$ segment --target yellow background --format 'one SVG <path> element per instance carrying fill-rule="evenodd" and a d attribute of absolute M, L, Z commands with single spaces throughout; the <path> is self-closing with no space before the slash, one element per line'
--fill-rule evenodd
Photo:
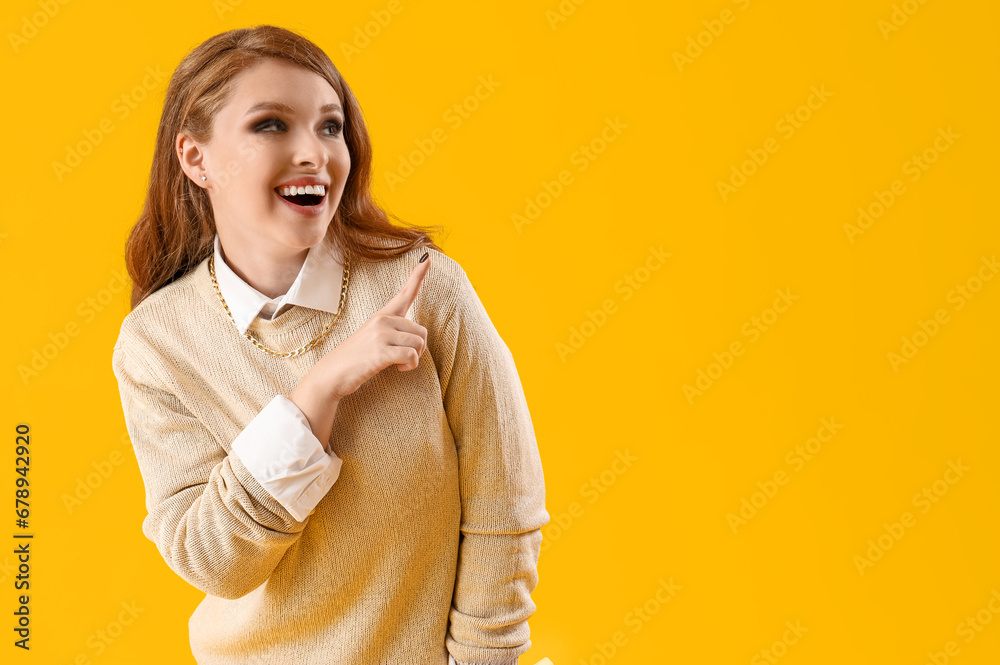
<path fill-rule="evenodd" d="M 3 27 L 4 151 L 0 263 L 5 297 L 3 390 L 8 472 L 2 495 L 13 497 L 14 425 L 31 424 L 32 650 L 12 647 L 14 516 L 8 511 L 0 569 L 5 657 L 28 663 L 188 663 L 187 618 L 203 595 L 169 570 L 140 529 L 145 510 L 142 482 L 125 431 L 110 355 L 128 300 L 120 284 L 124 239 L 142 203 L 166 81 L 146 77 L 150 71 L 168 73 L 199 42 L 226 29 L 271 22 L 300 32 L 327 50 L 361 101 L 375 146 L 377 195 L 385 207 L 411 223 L 447 225 L 443 249 L 464 266 L 518 364 L 539 441 L 550 513 L 526 663 L 772 662 L 793 663 L 927 664 L 929 651 L 960 665 L 998 662 L 1000 630 L 990 595 L 1000 587 L 997 401 L 999 280 L 976 283 L 977 270 L 1000 251 L 996 206 L 998 10 L 988 2 L 616 1 L 408 2 L 356 53 L 343 50 L 388 2 L 106 2 L 5 2 Z M 391 188 L 384 176 L 438 127 L 448 136 L 404 182 Z M 858 209 L 888 198 L 894 179 L 906 188 L 862 234 L 848 237 Z M 490 76 L 499 84 L 457 128 L 444 117 Z M 778 148 L 725 198 L 718 187 L 766 144 Z M 793 462 L 825 418 L 843 426 L 809 461 Z M 53 169 L 102 124 L 113 127 L 68 174 Z M 79 326 L 35 376 L 18 373 L 70 324 Z M 762 505 L 735 533 L 726 514 L 739 512 L 742 498 Z M 110 465 L 89 496 L 68 508 L 64 498 Z M 859 570 L 858 561 L 880 537 L 892 548 Z M 528 197 L 546 204 L 528 225 L 516 225 Z M 909 362 L 893 365 L 905 338 L 923 343 Z M 798 297 L 782 314 L 768 313 L 779 289 Z M 701 370 L 716 376 L 702 395 L 685 397 Z M 736 342 L 743 348 L 727 368 L 710 366 Z M 572 178 L 548 201 L 542 194 L 565 169 Z M 607 144 L 599 140 L 608 119 L 626 126 Z M 125 603 L 142 609 L 133 622 L 116 628 Z M 898 540 L 887 533 L 906 511 L 913 517 Z M 935 154 L 934 139 L 949 128 L 957 138 Z M 933 162 L 913 181 L 914 155 Z M 650 271 L 651 247 L 671 257 Z M 958 307 L 957 286 L 978 291 Z M 790 136 L 784 116 L 805 118 Z M 968 468 L 960 478 L 948 473 L 949 461 Z M 676 590 L 655 600 L 660 579 Z M 658 610 L 637 623 L 635 606 Z M 772 323 L 753 336 L 754 316 Z M 581 162 L 582 145 L 603 151 Z M 939 309 L 948 319 L 936 328 L 929 322 Z M 696 55 L 679 68 L 675 52 Z M 806 630 L 796 639 L 785 622 Z"/>

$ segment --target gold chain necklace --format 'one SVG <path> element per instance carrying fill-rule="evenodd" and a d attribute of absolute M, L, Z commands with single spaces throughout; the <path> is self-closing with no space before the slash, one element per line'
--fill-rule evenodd
<path fill-rule="evenodd" d="M 310 350 L 324 337 L 339 318 L 341 312 L 343 311 L 349 282 L 350 264 L 349 260 L 345 258 L 344 272 L 341 295 L 338 310 L 334 317 L 322 330 L 316 337 L 306 344 L 291 352 L 280 352 L 270 349 L 262 344 L 250 331 L 249 326 L 243 334 L 256 347 L 273 356 L 284 358 L 291 358 L 302 354 Z M 233 323 L 237 325 L 233 316 L 219 288 L 214 267 L 214 252 L 210 257 L 208 266 L 214 289 L 219 299 Z"/>

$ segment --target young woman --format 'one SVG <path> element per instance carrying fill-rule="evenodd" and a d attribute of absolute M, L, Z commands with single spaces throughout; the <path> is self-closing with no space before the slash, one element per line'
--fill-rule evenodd
<path fill-rule="evenodd" d="M 513 663 L 527 649 L 542 525 L 547 524 L 542 470 L 529 413 L 515 364 L 461 266 L 442 252 L 421 229 L 394 226 L 370 196 L 371 145 L 357 99 L 325 53 L 303 37 L 277 27 L 261 26 L 227 32 L 206 40 L 183 60 L 169 81 L 143 213 L 129 236 L 125 260 L 134 282 L 131 311 L 124 320 L 112 355 L 127 427 L 145 485 L 147 513 L 141 527 L 173 571 L 206 594 L 189 621 L 191 649 L 200 665 L 263 663 L 369 665 L 380 663 L 423 665 Z"/>

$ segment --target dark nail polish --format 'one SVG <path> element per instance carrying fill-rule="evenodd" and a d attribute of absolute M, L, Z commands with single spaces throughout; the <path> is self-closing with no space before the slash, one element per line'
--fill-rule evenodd
<path fill-rule="evenodd" d="M 424 254 L 419 261 L 419 263 L 423 263 L 429 256 L 429 253 L 425 252 Z"/>

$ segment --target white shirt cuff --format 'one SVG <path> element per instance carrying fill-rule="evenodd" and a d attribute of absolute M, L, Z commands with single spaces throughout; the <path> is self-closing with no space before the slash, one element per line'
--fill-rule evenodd
<path fill-rule="evenodd" d="M 314 512 L 316 506 L 338 479 L 343 461 L 333 452 L 328 453 L 315 435 L 302 411 L 288 397 L 278 394 L 269 402 L 232 442 L 232 450 L 263 488 L 297 520 L 302 521 Z"/>

